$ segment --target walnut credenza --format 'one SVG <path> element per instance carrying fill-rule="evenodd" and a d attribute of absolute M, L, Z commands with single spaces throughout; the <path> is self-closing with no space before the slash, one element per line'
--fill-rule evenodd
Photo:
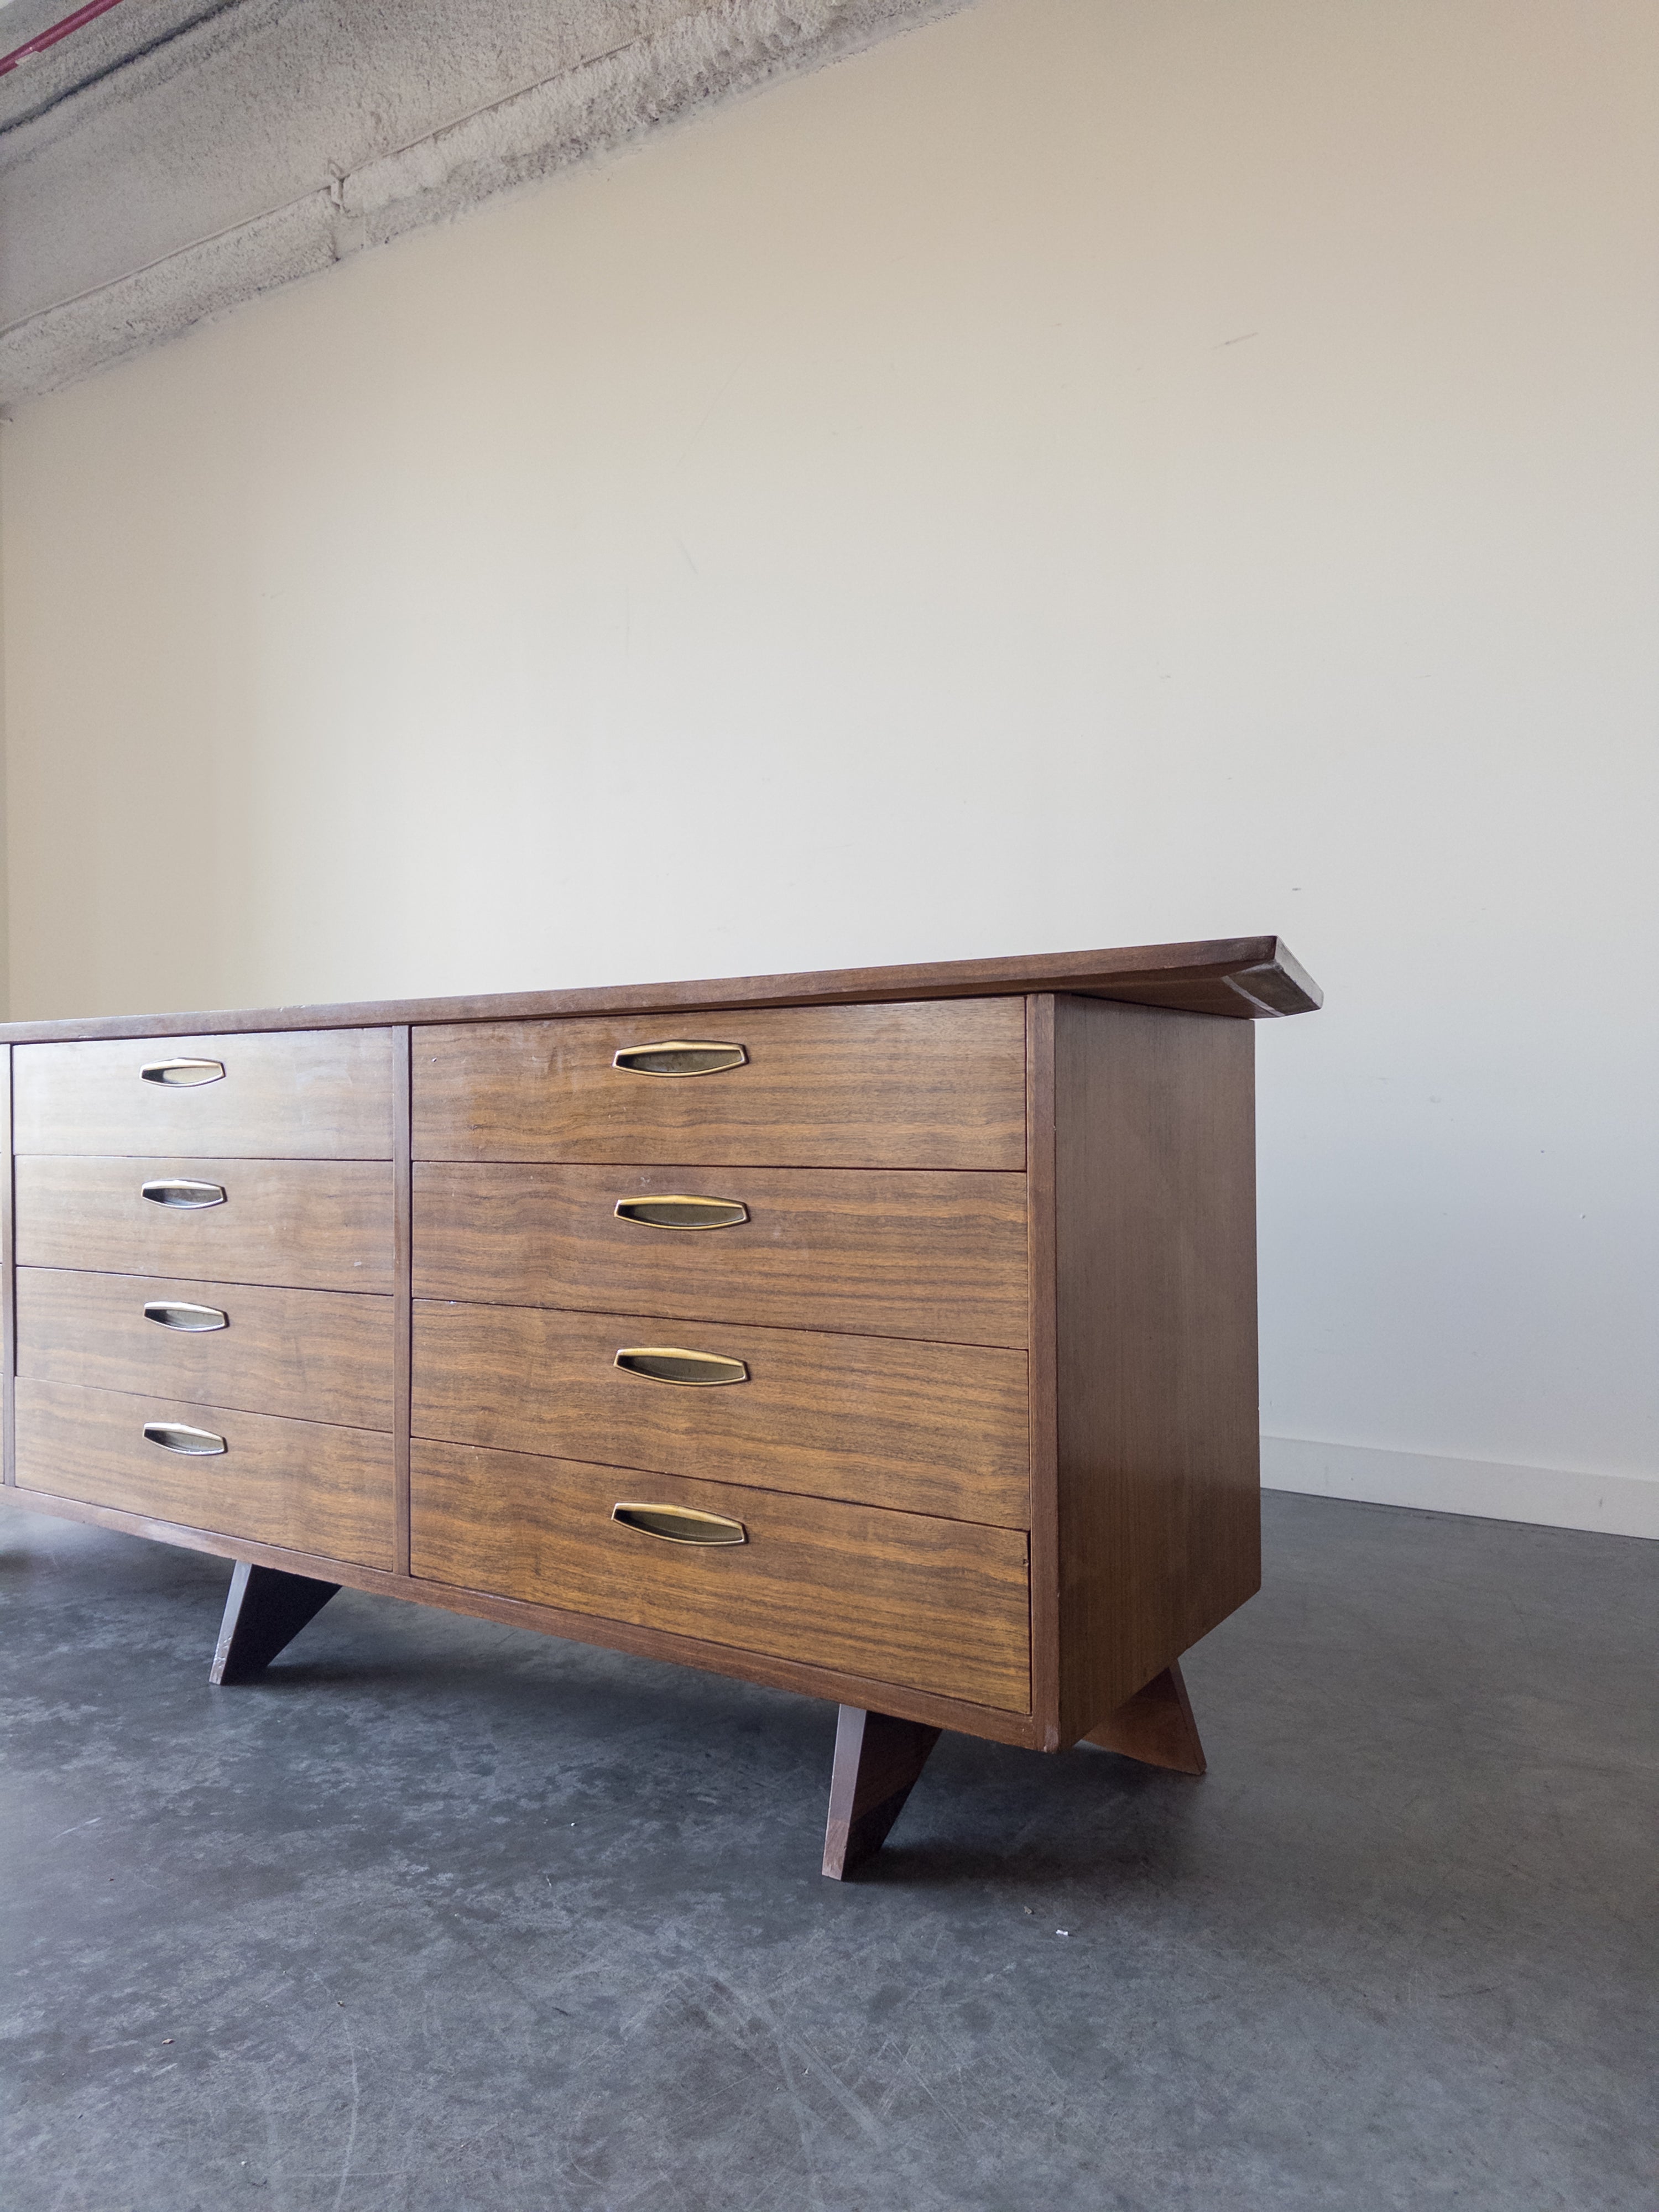
<path fill-rule="evenodd" d="M 1053 1752 L 1088 1738 L 1159 1764 L 1202 1771 L 1178 1656 L 1259 1586 L 1252 1018 L 1316 1007 L 1318 993 L 1275 939 L 569 994 L 4 1028 L 12 1163 L 3 1230 L 6 1498 L 233 1558 L 235 1568 L 213 1680 L 246 1680 L 346 1584 L 782 1686 L 841 1705 L 824 1870 L 841 1875 L 878 1847 L 942 1728 Z"/>

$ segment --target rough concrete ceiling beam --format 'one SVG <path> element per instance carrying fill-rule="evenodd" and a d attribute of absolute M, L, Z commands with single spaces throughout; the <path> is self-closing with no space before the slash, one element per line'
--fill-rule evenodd
<path fill-rule="evenodd" d="M 460 15 L 444 0 L 240 0 L 207 9 L 173 0 L 174 34 L 122 62 L 84 50 L 82 65 L 98 73 L 0 125 L 0 399 L 48 392 L 171 337 L 240 302 L 423 225 L 455 217 L 498 193 L 629 143 L 714 103 L 741 95 L 970 3 L 972 0 L 489 0 Z M 143 10 L 115 9 L 106 24 Z"/>

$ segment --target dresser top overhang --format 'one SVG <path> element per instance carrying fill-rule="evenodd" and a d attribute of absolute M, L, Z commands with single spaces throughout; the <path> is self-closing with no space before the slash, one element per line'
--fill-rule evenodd
<path fill-rule="evenodd" d="M 1276 935 L 1146 946 L 666 983 L 331 1005 L 17 1022 L 0 1024 L 0 1043 L 365 1027 L 390 1024 L 459 1024 L 617 1015 L 712 1013 L 762 1008 L 1060 993 L 1238 1019 L 1279 1018 L 1316 1010 L 1323 1001 L 1319 988 Z"/>

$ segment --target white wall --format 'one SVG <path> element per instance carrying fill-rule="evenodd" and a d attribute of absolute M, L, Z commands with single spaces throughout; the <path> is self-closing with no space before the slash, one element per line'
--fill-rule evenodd
<path fill-rule="evenodd" d="M 1618 0 L 988 0 L 975 10 L 459 225 L 366 257 L 18 415 L 3 437 L 13 1012 L 28 1015 L 540 986 L 1036 950 L 1279 928 L 1328 988 L 1329 1010 L 1261 1035 L 1265 1424 L 1272 1475 L 1293 1486 L 1659 1534 L 1655 1371 L 1654 779 L 1659 18 Z"/>

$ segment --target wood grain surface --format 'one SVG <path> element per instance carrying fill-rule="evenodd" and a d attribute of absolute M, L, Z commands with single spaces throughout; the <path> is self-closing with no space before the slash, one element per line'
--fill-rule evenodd
<path fill-rule="evenodd" d="M 1319 994 L 1275 939 L 997 961 L 452 1000 L 9 1026 L 20 1115 L 13 1229 L 26 1307 L 16 1436 L 30 1486 L 7 1499 L 318 1575 L 689 1662 L 935 1724 L 1056 1748 L 1108 1721 L 1257 1583 L 1250 1017 L 1307 1010 Z M 59 1378 L 74 1373 L 142 1382 L 102 1303 L 131 1287 L 244 1310 L 223 1336 L 179 1340 L 204 1363 L 269 1299 L 244 1376 L 290 1374 L 306 1344 L 340 1353 L 276 1304 L 314 1284 L 334 1311 L 459 1299 L 483 1310 L 447 1322 L 422 1307 L 421 1389 L 436 1427 L 477 1435 L 420 1443 L 222 1404 L 211 1367 L 135 1392 Z M 893 1076 L 908 1037 L 955 1038 L 1030 994 L 1022 1109 L 956 1094 L 936 1054 Z M 691 1553 L 609 1523 L 568 1559 L 566 1502 L 614 1492 L 738 1515 L 769 1542 Z M 382 1042 L 351 1032 L 414 1021 L 413 1056 L 428 1052 L 438 1128 L 516 1155 L 407 1166 L 410 1104 L 385 1038 L 384 1122 L 365 1106 Z M 493 1559 L 489 1583 L 403 1579 L 395 1498 L 399 1446 L 441 1480 L 415 1510 L 431 1542 Z M 751 1381 L 712 1390 L 655 1384 L 614 1370 L 624 1337 L 745 1359 Z M 612 1074 L 614 1050 L 678 1036 L 743 1042 L 743 1069 L 690 1079 Z M 751 1218 L 714 1231 L 662 1231 L 617 1221 L 615 1200 L 685 1194 L 739 1200 Z M 1008 1561 L 888 1552 L 897 1524 L 1018 1547 L 1018 1690 L 1010 1689 Z M 113 1434 L 108 1407 L 233 1431 L 226 1458 L 190 1461 Z M 1007 1492 L 1006 1404 L 1028 1344 L 1031 1538 L 1031 1573 Z M 224 1182 L 232 1203 L 193 1214 L 147 1205 L 138 1182 L 168 1174 Z M 380 1454 L 367 1524 L 325 1467 L 337 1436 Z M 222 1057 L 232 1076 L 192 1091 L 138 1084 L 144 1059 Z M 107 1110 L 62 1054 L 71 1038 L 117 1067 Z M 883 1041 L 874 1082 L 842 1080 L 842 1039 Z M 611 1572 L 619 1543 L 659 1557 L 622 1605 Z M 235 1080 L 271 1141 L 250 1141 L 246 1112 L 203 1149 Z M 133 1137 L 128 1084 L 179 1133 Z M 330 1104 L 329 1059 L 343 1051 L 369 1072 Z M 506 1104 L 477 1088 L 503 1033 Z M 246 1475 L 233 1528 L 222 1521 L 230 1458 Z M 964 1418 L 961 1449 L 948 1448 L 952 1382 Z M 988 1152 L 1029 1127 L 1031 1155 Z M 663 1103 L 609 1111 L 611 1089 Z M 368 1341 L 346 1361 L 367 1391 Z M 1035 1710 L 1025 1623 L 1036 1625 Z M 886 1537 L 849 1538 L 860 1516 Z M 394 1328 L 392 1373 L 410 1356 Z"/>
<path fill-rule="evenodd" d="M 636 1018 L 422 1028 L 414 1039 L 414 1141 L 416 1158 L 440 1160 L 1016 1170 L 1024 1166 L 1024 1018 L 1019 1000 L 994 999 L 755 1012 L 690 1026 L 691 1036 L 743 1046 L 747 1062 L 717 1073 L 684 1077 L 641 1074 L 611 1065 L 617 1050 L 678 1038 L 684 1026 Z"/>
<path fill-rule="evenodd" d="M 1023 1711 L 1030 1704 L 1025 1541 L 1021 1533 L 658 1474 L 641 1476 L 564 1461 L 416 1441 L 411 1451 L 411 1561 L 415 1576 L 701 1638 L 742 1651 L 811 1662 L 984 1705 Z M 750 1540 L 721 1548 L 670 1543 L 613 1522 L 612 1504 L 627 1499 L 673 1504 L 741 1520 Z"/>
<path fill-rule="evenodd" d="M 371 1029 L 175 1036 L 141 1046 L 125 1041 L 37 1044 L 19 1048 L 16 1056 L 16 1150 L 22 1154 L 167 1154 L 319 1158 L 389 1158 L 392 1152 L 392 1051 L 388 1030 Z M 178 1087 L 143 1081 L 139 1072 L 147 1062 L 189 1058 L 220 1060 L 227 1070 L 223 1079 Z"/>
<path fill-rule="evenodd" d="M 393 1159 L 394 1199 L 393 1311 L 395 1527 L 396 1566 L 400 1574 L 408 1572 L 411 1322 L 412 1193 L 410 1146 L 410 1032 L 405 1024 L 392 1030 Z"/>
<path fill-rule="evenodd" d="M 825 1878 L 844 1880 L 876 1855 L 896 1820 L 937 1742 L 939 1730 L 889 1715 L 842 1705 L 839 1710 L 822 1868 Z"/>
<path fill-rule="evenodd" d="M 1024 1354 L 1017 1351 L 655 1318 L 424 1302 L 416 1304 L 413 1429 L 420 1437 L 714 1480 L 1016 1528 L 1026 1526 L 1030 1504 Z M 614 1357 L 623 1346 L 665 1344 L 739 1359 L 749 1368 L 749 1381 L 711 1387 L 675 1387 L 619 1370 Z"/>
<path fill-rule="evenodd" d="M 1027 999 L 1028 1182 L 1030 1305 L 1028 1361 L 1031 1480 L 1030 1565 L 1033 1712 L 1043 1730 L 1044 1749 L 1060 1750 L 1060 1536 L 1057 1487 L 1058 1437 L 1055 1369 L 1054 1071 L 1054 996 L 1038 993 Z"/>
<path fill-rule="evenodd" d="M 17 1486 L 258 1541 L 386 1569 L 392 1565 L 392 1448 L 390 1435 L 279 1419 L 187 1401 L 143 1397 L 21 1378 L 17 1382 Z M 177 1422 L 222 1434 L 228 1448 L 221 1456 L 191 1459 L 146 1441 L 142 1429 L 149 1422 Z"/>
<path fill-rule="evenodd" d="M 1062 997 L 1054 1001 L 1057 1478 L 1061 1741 L 1071 1743 L 1125 1702 L 1260 1587 L 1260 1536 L 1251 1030 L 1245 1025 Z"/>
<path fill-rule="evenodd" d="M 25 1267 L 18 1271 L 18 1372 L 34 1380 L 185 1400 L 339 1425 L 392 1430 L 394 1413 L 393 1309 L 390 1297 Z M 208 1333 L 179 1332 L 145 1318 L 143 1307 L 149 1301 L 182 1301 L 215 1308 L 228 1315 L 228 1327 Z"/>
<path fill-rule="evenodd" d="M 1059 991 L 1175 1007 L 1235 1018 L 1286 1016 L 1315 1009 L 1322 1002 L 1319 988 L 1277 936 L 1249 937 L 960 961 L 459 997 L 145 1016 L 79 1018 L 0 1024 L 0 1042 L 70 1038 L 175 1037 L 186 1031 L 233 1034 L 408 1023 L 460 1023 L 973 997 Z"/>
<path fill-rule="evenodd" d="M 1180 1664 L 1175 1661 L 1090 1731 L 1085 1741 L 1097 1747 L 1159 1767 L 1197 1776 L 1206 1773 L 1206 1760 Z"/>
<path fill-rule="evenodd" d="M 1012 1174 L 689 1168 L 569 1168 L 416 1164 L 413 1284 L 416 1297 L 665 1316 L 1023 1348 L 1027 1322 L 1024 1176 Z M 651 1228 L 615 1218 L 617 1200 L 672 1194 L 737 1200 L 750 1209 L 746 1223 L 708 1231 Z"/>
<path fill-rule="evenodd" d="M 704 1639 L 429 1581 L 415 1581 L 398 1572 L 211 1531 L 82 1501 L 0 1486 L 0 1522 L 8 1510 L 40 1513 L 230 1559 L 246 1559 L 378 1595 L 413 1601 L 525 1630 L 738 1678 L 828 1702 L 878 1704 L 894 1714 L 1012 1746 L 1044 1750 L 1043 1732 L 1029 1713 L 1000 1710 L 889 1683 L 875 1683 L 842 1669 L 737 1650 Z"/>
<path fill-rule="evenodd" d="M 231 1686 L 258 1679 L 271 1662 L 337 1593 L 339 1585 L 331 1581 L 305 1577 L 247 1561 L 239 1561 L 234 1570 L 209 1678 L 211 1685 Z"/>
<path fill-rule="evenodd" d="M 255 1160 L 235 1158 L 35 1157 L 15 1161 L 18 1264 L 308 1288 L 391 1292 L 394 1283 L 393 1176 L 390 1162 Z M 161 1206 L 140 1196 L 143 1182 L 171 1176 L 218 1182 L 228 1193 L 227 1203 L 200 1209 Z"/>

